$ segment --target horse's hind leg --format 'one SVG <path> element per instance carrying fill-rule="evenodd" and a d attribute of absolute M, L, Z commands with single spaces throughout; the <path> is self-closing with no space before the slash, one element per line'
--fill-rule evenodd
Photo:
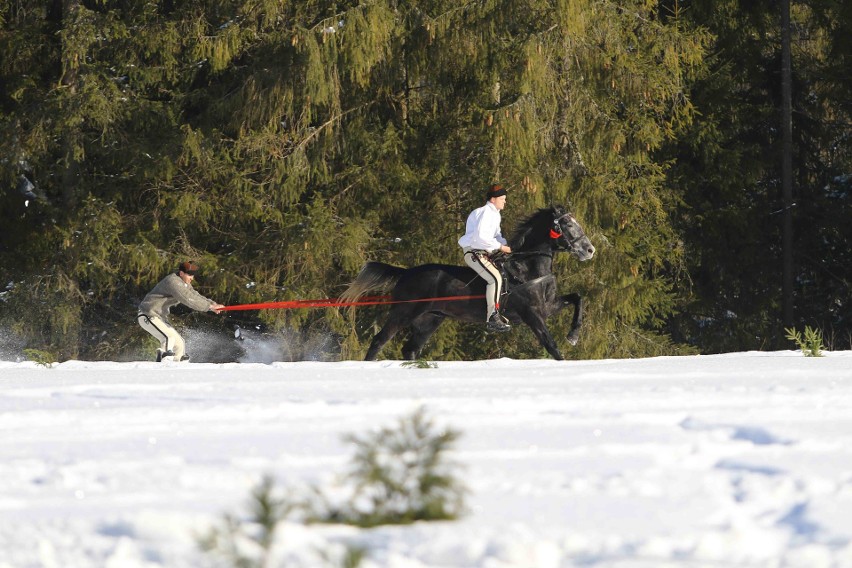
<path fill-rule="evenodd" d="M 402 352 L 403 358 L 407 360 L 415 360 L 428 340 L 438 328 L 444 320 L 444 316 L 429 313 L 425 313 L 414 320 L 411 325 L 412 330 L 410 337 L 403 347 Z"/>
<path fill-rule="evenodd" d="M 389 320 L 377 335 L 373 338 L 364 360 L 371 361 L 376 360 L 378 354 L 387 342 L 391 340 L 394 336 L 403 326 L 396 322 L 391 320 Z"/>
<path fill-rule="evenodd" d="M 418 315 L 411 306 L 398 306 L 392 308 L 382 329 L 373 339 L 366 355 L 365 360 L 371 361 L 376 359 L 382 348 L 401 330 L 409 326 L 415 320 Z"/>

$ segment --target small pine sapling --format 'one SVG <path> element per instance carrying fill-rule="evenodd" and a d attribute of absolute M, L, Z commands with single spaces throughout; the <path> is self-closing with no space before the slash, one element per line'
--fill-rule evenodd
<path fill-rule="evenodd" d="M 825 348 L 823 341 L 822 335 L 818 329 L 814 329 L 806 325 L 803 338 L 802 333 L 792 328 L 785 329 L 787 339 L 796 343 L 806 357 L 822 357 L 822 352 Z"/>

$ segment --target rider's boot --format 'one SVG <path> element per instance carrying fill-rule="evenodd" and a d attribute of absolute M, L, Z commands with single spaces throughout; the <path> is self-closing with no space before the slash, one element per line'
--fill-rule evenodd
<path fill-rule="evenodd" d="M 501 332 L 509 331 L 511 327 L 509 323 L 498 311 L 494 311 L 490 317 L 487 322 L 487 326 L 488 330 L 492 331 Z"/>

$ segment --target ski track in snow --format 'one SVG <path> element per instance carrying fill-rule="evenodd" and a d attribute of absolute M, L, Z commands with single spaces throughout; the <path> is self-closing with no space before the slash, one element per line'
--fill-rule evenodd
<path fill-rule="evenodd" d="M 0 568 L 194 568 L 214 565 L 195 540 L 228 513 L 245 515 L 248 495 L 264 475 L 271 474 L 281 487 L 330 486 L 345 472 L 354 449 L 341 438 L 392 425 L 422 405 L 436 422 L 462 432 L 452 455 L 468 488 L 467 513 L 461 520 L 368 529 L 286 523 L 277 536 L 274 566 L 322 567 L 317 550 L 338 551 L 347 543 L 369 549 L 363 568 L 761 567 L 852 568 L 852 352 L 834 352 L 822 358 L 805 358 L 798 352 L 748 353 L 709 356 L 593 361 L 502 360 L 439 363 L 436 369 L 405 368 L 397 361 L 369 362 L 241 364 L 118 363 L 69 361 L 47 369 L 31 363 L 0 363 Z"/>

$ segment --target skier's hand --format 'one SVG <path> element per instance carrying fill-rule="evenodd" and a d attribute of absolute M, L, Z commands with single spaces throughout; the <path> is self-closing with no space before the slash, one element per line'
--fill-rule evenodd
<path fill-rule="evenodd" d="M 221 313 L 222 309 L 226 306 L 214 302 L 210 307 L 210 311 L 212 311 L 217 314 Z"/>

